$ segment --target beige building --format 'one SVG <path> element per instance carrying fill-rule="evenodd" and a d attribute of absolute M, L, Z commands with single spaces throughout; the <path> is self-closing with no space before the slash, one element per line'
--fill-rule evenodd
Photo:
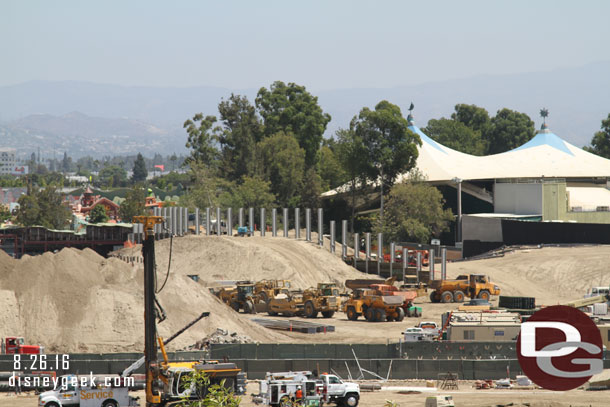
<path fill-rule="evenodd" d="M 518 313 L 498 312 L 453 312 L 447 328 L 447 340 L 454 341 L 512 341 L 516 340 L 519 334 L 521 325 L 521 318 Z"/>
<path fill-rule="evenodd" d="M 13 170 L 16 165 L 16 150 L 12 148 L 0 148 L 0 175 L 6 175 L 11 174 Z"/>

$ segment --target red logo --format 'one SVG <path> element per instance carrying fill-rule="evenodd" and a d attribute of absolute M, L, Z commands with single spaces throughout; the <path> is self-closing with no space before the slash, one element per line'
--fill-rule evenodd
<path fill-rule="evenodd" d="M 574 308 L 565 306 L 551 306 L 538 311 L 522 324 L 517 344 L 518 359 L 523 372 L 536 384 L 546 389 L 560 391 L 570 390 L 585 384 L 593 375 L 603 371 L 602 351 L 603 347 L 600 332 L 597 327 L 586 314 Z"/>

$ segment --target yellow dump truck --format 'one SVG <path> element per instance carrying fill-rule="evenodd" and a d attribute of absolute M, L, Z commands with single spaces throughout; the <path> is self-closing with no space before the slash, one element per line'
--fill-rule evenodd
<path fill-rule="evenodd" d="M 433 290 L 430 294 L 430 298 L 431 302 L 441 302 L 445 303 L 454 302 L 462 303 L 466 297 L 490 300 L 492 295 L 500 295 L 500 287 L 490 282 L 489 277 L 481 274 L 471 274 L 469 275 L 460 275 L 455 279 L 433 280 L 429 282 L 428 287 Z"/>

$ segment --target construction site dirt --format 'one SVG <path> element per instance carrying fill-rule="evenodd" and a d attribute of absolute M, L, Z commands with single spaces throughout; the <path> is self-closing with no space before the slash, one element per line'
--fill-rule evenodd
<path fill-rule="evenodd" d="M 158 325 L 160 333 L 164 337 L 176 331 L 203 311 L 210 311 L 210 317 L 193 327 L 173 343 L 170 349 L 182 349 L 195 343 L 220 328 L 242 335 L 248 335 L 253 341 L 265 343 L 385 343 L 398 340 L 402 331 L 422 320 L 439 321 L 444 312 L 457 308 L 456 304 L 432 304 L 423 296 L 414 301 L 424 309 L 422 318 L 405 318 L 401 323 L 391 322 L 367 323 L 362 319 L 350 322 L 342 311 L 329 318 L 317 318 L 324 323 L 335 326 L 335 331 L 314 335 L 270 330 L 250 321 L 251 317 L 284 318 L 280 316 L 270 317 L 265 313 L 256 315 L 237 313 L 217 299 L 208 289 L 217 280 L 237 280 L 284 279 L 291 280 L 294 287 L 304 289 L 323 281 L 334 281 L 342 288 L 346 279 L 369 277 L 345 264 L 338 256 L 313 243 L 284 238 L 258 237 L 246 238 L 190 236 L 174 239 L 170 276 L 166 287 L 157 295 L 169 318 Z M 30 344 L 43 344 L 48 352 L 118 352 L 141 351 L 143 346 L 143 323 L 141 315 L 143 305 L 142 263 L 128 263 L 116 258 L 105 258 L 90 250 L 65 249 L 57 253 L 47 253 L 16 260 L 0 251 L 0 307 L 11 311 L 0 314 L 0 337 L 16 335 L 25 337 Z M 551 305 L 581 297 L 592 286 L 607 285 L 610 275 L 607 260 L 610 256 L 610 245 L 519 250 L 499 258 L 453 263 L 447 265 L 447 276 L 454 277 L 459 274 L 478 273 L 489 275 L 492 281 L 501 286 L 503 295 L 536 297 L 536 304 Z M 156 258 L 158 279 L 162 282 L 168 267 L 169 239 L 157 242 Z M 125 254 L 139 254 L 137 247 L 121 250 Z M 199 281 L 195 282 L 187 275 L 199 275 Z"/>

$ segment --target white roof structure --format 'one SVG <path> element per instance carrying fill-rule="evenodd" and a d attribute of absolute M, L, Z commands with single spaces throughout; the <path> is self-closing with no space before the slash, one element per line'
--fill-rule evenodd
<path fill-rule="evenodd" d="M 424 134 L 411 120 L 409 128 L 420 136 L 423 145 L 419 147 L 419 155 L 416 166 L 427 177 L 428 181 L 449 181 L 456 177 L 463 180 L 477 180 L 527 178 L 600 178 L 610 177 L 610 160 L 585 151 L 565 141 L 547 129 L 540 130 L 536 136 L 521 146 L 507 152 L 488 156 L 475 156 L 459 152 L 439 144 Z"/>
<path fill-rule="evenodd" d="M 437 143 L 421 131 L 414 123 L 412 117 L 409 117 L 409 129 L 419 135 L 423 145 L 418 147 L 419 153 L 416 166 L 429 182 L 451 182 L 455 177 L 464 181 L 527 178 L 610 178 L 610 160 L 585 151 L 565 141 L 546 128 L 539 131 L 537 135 L 522 146 L 503 153 L 486 156 L 478 156 L 462 153 Z M 331 196 L 345 191 L 347 187 L 341 186 L 325 193 L 321 196 Z M 398 177 L 397 182 L 401 182 L 409 174 L 404 174 Z"/>

